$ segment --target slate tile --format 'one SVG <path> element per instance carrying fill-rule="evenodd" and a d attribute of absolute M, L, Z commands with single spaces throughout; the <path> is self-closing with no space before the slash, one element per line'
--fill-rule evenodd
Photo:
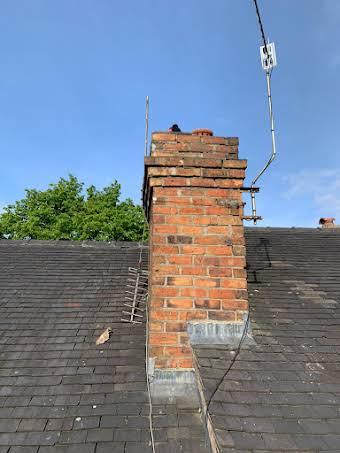
<path fill-rule="evenodd" d="M 150 443 L 130 442 L 126 442 L 125 447 L 125 452 L 123 453 L 142 453 L 140 452 L 147 453 L 152 453 L 152 449 L 151 445 L 148 444 Z"/>
<path fill-rule="evenodd" d="M 59 445 L 48 447 L 40 447 L 39 449 L 39 453 L 80 453 L 78 452 L 85 453 L 95 453 L 96 445 L 96 444 L 92 443 L 94 444 L 86 443 L 87 444 L 81 443 L 83 444 L 63 445 Z"/>
<path fill-rule="evenodd" d="M 230 432 L 231 436 L 235 446 L 238 448 L 247 449 L 265 449 L 266 447 L 263 439 L 261 434 L 254 433 L 234 432 Z"/>
<path fill-rule="evenodd" d="M 37 446 L 12 446 L 10 449 L 10 453 L 37 453 L 39 447 Z"/>
<path fill-rule="evenodd" d="M 280 450 L 284 451 L 297 450 L 297 446 L 292 436 L 288 434 L 275 434 L 265 433 L 261 436 L 265 444 L 265 448 L 269 449 L 270 450 Z"/>
<path fill-rule="evenodd" d="M 92 417 L 77 417 L 74 419 L 73 428 L 74 430 L 85 429 L 98 428 L 99 426 L 100 418 L 99 416 L 96 416 Z"/>
<path fill-rule="evenodd" d="M 65 431 L 61 432 L 61 433 L 59 441 L 60 444 L 79 444 L 85 442 L 88 434 L 87 430 L 83 430 L 79 431 Z M 89 439 L 89 443 L 93 441 Z"/>
<path fill-rule="evenodd" d="M 0 433 L 5 433 L 14 432 L 17 430 L 20 423 L 20 419 L 12 419 L 0 418 Z"/>
<path fill-rule="evenodd" d="M 73 426 L 74 418 L 66 417 L 67 418 L 49 419 L 47 422 L 45 429 L 45 431 L 66 431 L 71 430 Z"/>
<path fill-rule="evenodd" d="M 107 428 L 97 428 L 99 429 L 95 429 L 89 430 L 87 438 L 87 442 L 106 442 L 113 441 L 114 436 L 114 432 L 116 432 L 116 430 Z M 116 439 L 119 440 L 121 439 Z"/>
<path fill-rule="evenodd" d="M 96 445 L 96 453 L 126 453 L 125 447 L 125 443 L 123 442 L 98 442 Z M 143 449 L 139 451 L 141 452 L 145 451 Z"/>
<path fill-rule="evenodd" d="M 114 431 L 114 440 L 119 442 L 124 441 L 136 441 L 136 442 L 140 441 L 141 437 L 141 430 L 139 429 L 129 429 L 119 428 L 115 430 Z"/>

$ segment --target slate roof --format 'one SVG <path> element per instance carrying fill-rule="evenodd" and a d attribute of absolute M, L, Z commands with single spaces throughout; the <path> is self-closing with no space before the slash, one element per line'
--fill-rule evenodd
<path fill-rule="evenodd" d="M 134 243 L 96 244 L 38 241 L 0 241 L 0 453 L 59 453 L 149 452 L 148 400 L 145 373 L 145 326 L 132 326 L 121 322 L 128 266 L 136 267 L 140 248 Z M 224 346 L 196 348 L 207 401 L 221 381 L 209 407 L 214 430 L 222 452 L 313 451 L 340 451 L 340 230 L 248 228 L 246 232 L 251 327 L 254 341 L 242 343 L 239 355 Z M 154 406 L 154 423 L 157 452 L 207 452 L 201 415 L 190 408 L 178 405 Z M 112 339 L 101 347 L 95 346 L 95 339 L 108 325 L 113 328 Z"/>
<path fill-rule="evenodd" d="M 238 355 L 226 347 L 216 346 L 196 349 L 206 393 L 207 402 L 220 380 L 221 384 L 213 397 L 209 409 L 214 429 L 222 452 L 264 452 L 269 451 L 340 452 L 340 230 L 265 228 L 247 228 L 246 235 L 251 324 L 254 343 L 244 342 Z"/>
<path fill-rule="evenodd" d="M 139 256 L 139 247 L 133 243 L 80 243 L 44 241 L 0 241 L 0 453 L 79 453 L 119 453 L 150 452 L 149 409 L 145 371 L 145 325 L 133 326 L 121 321 L 129 265 L 136 268 Z M 200 414 L 185 405 L 154 406 L 153 424 L 157 452 L 191 451 L 201 453 L 205 452 L 205 437 Z M 109 325 L 113 330 L 111 340 L 101 346 L 95 346 L 95 340 Z M 144 263 L 148 262 L 144 250 Z"/>

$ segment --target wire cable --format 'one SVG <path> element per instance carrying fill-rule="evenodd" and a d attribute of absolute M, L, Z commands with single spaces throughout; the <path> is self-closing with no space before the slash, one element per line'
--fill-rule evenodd
<path fill-rule="evenodd" d="M 149 371 L 149 326 L 148 301 L 147 299 L 146 314 L 146 368 L 146 374 L 147 386 L 149 405 L 149 412 L 148 416 L 149 420 L 149 426 L 151 439 L 152 453 L 155 453 L 155 446 L 153 426 L 153 409 L 150 386 Z"/>
<path fill-rule="evenodd" d="M 242 345 L 247 335 L 249 327 L 250 321 L 249 310 L 247 316 L 241 338 L 237 347 L 234 355 L 227 369 L 223 374 L 223 375 L 218 382 L 214 390 L 210 396 L 208 401 L 206 404 L 204 417 L 205 419 L 205 426 L 208 427 L 208 418 L 212 426 L 211 415 L 209 412 L 209 408 L 212 401 L 228 374 L 231 370 L 241 350 Z M 195 361 L 197 370 L 199 370 L 199 362 L 197 357 L 193 349 L 192 349 L 194 361 Z M 217 450 L 220 451 L 220 448 L 216 436 L 214 436 L 214 440 L 216 444 Z"/>
<path fill-rule="evenodd" d="M 253 0 L 255 7 L 258 20 L 262 37 L 262 38 L 264 45 L 267 56 L 268 54 L 268 52 L 266 39 L 264 31 L 258 5 L 257 2 L 257 0 Z"/>
<path fill-rule="evenodd" d="M 225 379 L 232 368 L 240 352 L 243 343 L 246 337 L 248 331 L 250 319 L 249 315 L 249 311 L 248 311 L 246 320 L 241 338 L 237 347 L 235 351 L 234 357 L 232 358 L 229 366 L 220 379 L 217 385 L 209 398 L 207 405 L 207 413 L 209 412 L 209 408 L 212 401 L 215 395 L 219 389 L 224 380 Z"/>
<path fill-rule="evenodd" d="M 147 388 L 149 407 L 149 411 L 148 415 L 149 421 L 149 425 L 151 440 L 152 453 L 155 453 L 155 446 L 153 424 L 153 408 L 151 394 L 149 374 L 149 324 L 148 301 L 148 296 L 146 302 L 146 306 L 145 310 L 146 316 L 146 335 L 145 358 L 145 366 L 146 374 Z M 145 240 L 146 229 L 147 221 L 145 216 L 144 218 L 144 222 L 142 236 L 141 240 L 139 242 L 139 249 L 140 247 L 139 256 L 139 269 L 142 270 L 143 258 L 142 248 Z"/>

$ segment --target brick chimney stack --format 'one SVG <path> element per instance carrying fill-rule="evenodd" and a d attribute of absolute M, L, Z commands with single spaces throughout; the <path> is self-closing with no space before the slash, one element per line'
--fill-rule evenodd
<path fill-rule="evenodd" d="M 193 369 L 191 344 L 224 343 L 241 334 L 248 309 L 247 284 L 245 266 L 245 243 L 244 239 L 242 189 L 247 161 L 238 159 L 238 138 L 213 137 L 210 130 L 201 129 L 188 133 L 156 132 L 152 134 L 151 156 L 145 158 L 145 169 L 143 199 L 144 207 L 150 225 L 149 354 L 156 373 L 188 371 Z"/>

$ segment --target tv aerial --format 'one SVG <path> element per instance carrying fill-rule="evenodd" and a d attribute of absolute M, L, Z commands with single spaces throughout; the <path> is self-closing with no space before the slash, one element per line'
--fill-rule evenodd
<path fill-rule="evenodd" d="M 263 42 L 263 46 L 260 47 L 260 54 L 262 67 L 266 75 L 267 91 L 269 114 L 270 128 L 272 148 L 270 157 L 265 165 L 252 181 L 249 190 L 251 196 L 252 216 L 245 217 L 246 220 L 252 220 L 256 224 L 258 220 L 262 220 L 262 217 L 257 215 L 256 202 L 255 194 L 259 191 L 259 188 L 255 186 L 257 182 L 274 160 L 276 157 L 276 148 L 275 131 L 272 101 L 271 86 L 271 77 L 273 69 L 277 66 L 277 61 L 274 41 L 271 43 L 266 40 L 260 15 L 257 3 L 257 0 L 253 0 L 254 2 L 259 23 Z"/>

